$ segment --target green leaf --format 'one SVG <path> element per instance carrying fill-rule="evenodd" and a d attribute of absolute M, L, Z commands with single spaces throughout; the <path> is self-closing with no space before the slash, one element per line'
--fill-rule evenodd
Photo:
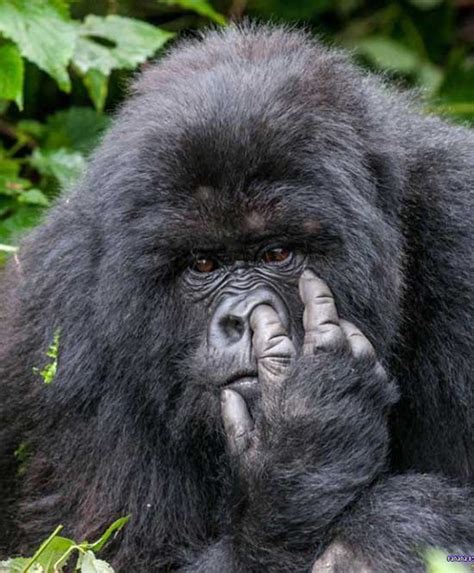
<path fill-rule="evenodd" d="M 445 101 L 454 102 L 467 102 L 472 101 L 474 92 L 474 62 L 472 62 L 462 54 L 457 54 L 452 63 L 448 66 L 445 78 L 440 90 L 440 95 Z"/>
<path fill-rule="evenodd" d="M 29 180 L 19 177 L 0 174 L 0 195 L 12 197 L 16 197 L 26 189 L 31 188 L 31 183 Z"/>
<path fill-rule="evenodd" d="M 108 77 L 98 70 L 90 69 L 83 77 L 83 82 L 95 107 L 98 111 L 102 111 L 104 108 L 108 91 Z"/>
<path fill-rule="evenodd" d="M 73 54 L 77 31 L 77 25 L 67 19 L 65 12 L 61 8 L 62 3 L 54 0 L 0 0 L 0 32 L 16 43 L 22 55 L 55 79 L 61 89 L 69 93 L 71 85 L 67 67 Z"/>
<path fill-rule="evenodd" d="M 0 174 L 0 243 L 10 243 L 12 238 L 14 238 L 37 223 L 41 214 L 42 208 L 49 204 L 48 200 L 39 189 L 31 189 L 31 183 L 29 180 L 14 176 Z M 4 253 L 7 249 L 1 249 Z"/>
<path fill-rule="evenodd" d="M 84 84 L 96 108 L 102 110 L 106 101 L 108 77 L 114 69 L 132 69 L 156 53 L 174 34 L 165 31 L 144 22 L 114 15 L 103 17 L 88 15 L 80 29 L 79 37 L 73 59 L 73 66 L 83 78 Z"/>
<path fill-rule="evenodd" d="M 19 237 L 26 231 L 37 225 L 44 210 L 42 207 L 31 205 L 22 205 L 15 209 L 12 215 L 7 218 L 2 220 L 0 226 L 0 242 L 8 244 L 17 242 Z"/>
<path fill-rule="evenodd" d="M 76 546 L 75 542 L 73 540 L 59 536 L 54 536 L 43 550 L 41 554 L 37 557 L 36 562 L 42 566 L 46 572 L 55 571 L 53 567 L 56 563 L 58 566 L 64 565 L 67 559 L 70 555 L 70 549 Z"/>
<path fill-rule="evenodd" d="M 59 183 L 62 188 L 69 187 L 81 176 L 85 168 L 85 158 L 80 152 L 72 152 L 62 148 L 57 150 L 44 150 L 36 149 L 33 153 L 30 160 L 31 165 L 37 169 L 43 175 L 49 177 L 54 177 Z"/>
<path fill-rule="evenodd" d="M 30 559 L 19 557 L 21 558 L 14 558 L 3 561 L 0 562 L 0 573 L 22 573 L 30 561 Z"/>
<path fill-rule="evenodd" d="M 0 176 L 17 177 L 20 169 L 20 163 L 17 159 L 0 158 Z"/>
<path fill-rule="evenodd" d="M 418 71 L 418 82 L 424 87 L 432 94 L 437 92 L 439 88 L 443 81 L 443 73 L 441 69 L 433 64 L 427 62 L 420 67 Z"/>
<path fill-rule="evenodd" d="M 439 91 L 435 102 L 437 111 L 443 113 L 447 113 L 463 121 L 468 120 L 474 124 L 474 102 L 473 98 L 474 90 L 474 63 L 467 58 L 463 52 L 455 52 L 452 57 L 446 70 L 444 79 Z"/>
<path fill-rule="evenodd" d="M 25 191 L 18 196 L 18 200 L 20 203 L 24 203 L 33 205 L 37 205 L 46 207 L 50 204 L 48 199 L 43 192 L 38 189 L 29 189 L 31 190 Z"/>
<path fill-rule="evenodd" d="M 407 73 L 415 71 L 419 65 L 419 59 L 416 53 L 412 51 L 402 44 L 390 38 L 379 36 L 373 36 L 361 40 L 357 43 L 356 47 L 359 53 L 367 57 L 373 63 L 382 69 L 399 72 Z"/>
<path fill-rule="evenodd" d="M 50 363 L 46 364 L 41 370 L 37 367 L 33 367 L 34 373 L 39 374 L 43 380 L 44 383 L 48 385 L 53 381 L 56 374 L 57 369 L 59 346 L 59 340 L 60 334 L 59 330 L 56 330 L 54 336 L 53 341 L 49 347 L 46 353 L 47 357 L 52 359 Z"/>
<path fill-rule="evenodd" d="M 88 546 L 96 552 L 100 551 L 109 539 L 113 533 L 118 532 L 129 520 L 131 516 L 127 516 L 118 519 L 110 525 L 100 538 L 95 542 Z"/>
<path fill-rule="evenodd" d="M 107 116 L 87 107 L 71 107 L 65 110 L 60 111 L 48 117 L 45 128 L 45 136 L 42 143 L 42 147 L 49 149 L 56 149 L 64 148 L 86 154 L 90 153 L 97 144 L 101 135 L 108 126 L 110 121 Z"/>
<path fill-rule="evenodd" d="M 41 122 L 34 120 L 29 119 L 25 119 L 19 121 L 16 125 L 17 131 L 21 134 L 31 138 L 37 139 L 41 138 L 44 132 L 44 126 Z"/>
<path fill-rule="evenodd" d="M 79 36 L 73 59 L 74 65 L 81 75 L 85 75 L 91 70 L 95 70 L 108 77 L 113 69 L 133 69 L 139 64 L 144 62 L 153 55 L 168 41 L 175 35 L 144 22 L 114 15 L 103 17 L 88 15 L 79 30 Z"/>
<path fill-rule="evenodd" d="M 16 46 L 10 42 L 0 47 L 0 98 L 15 101 L 18 107 L 22 110 L 23 104 L 24 62 Z"/>
<path fill-rule="evenodd" d="M 12 559 L 0 563 L 0 573 L 23 573 L 26 571 L 29 573 L 54 573 L 62 571 L 62 567 L 71 555 L 71 550 L 77 547 L 76 543 L 70 539 L 62 537 L 56 534 L 63 528 L 59 525 L 54 532 L 43 542 L 35 553 L 33 557 L 29 558 L 20 558 Z"/>
<path fill-rule="evenodd" d="M 27 442 L 21 442 L 18 446 L 14 452 L 14 456 L 16 460 L 20 463 L 23 463 L 29 458 L 30 454 L 30 450 L 29 446 Z"/>
<path fill-rule="evenodd" d="M 227 22 L 225 16 L 215 10 L 207 0 L 161 0 L 161 3 L 173 6 L 178 6 L 185 10 L 193 11 L 219 24 L 223 25 Z"/>
<path fill-rule="evenodd" d="M 113 568 L 106 562 L 102 560 L 96 558 L 92 551 L 87 551 L 82 557 L 80 563 L 80 571 L 83 573 L 114 573 Z"/>

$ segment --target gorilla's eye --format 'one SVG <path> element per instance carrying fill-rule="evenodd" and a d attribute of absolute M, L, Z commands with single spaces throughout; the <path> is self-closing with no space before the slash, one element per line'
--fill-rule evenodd
<path fill-rule="evenodd" d="M 290 257 L 292 253 L 288 248 L 282 247 L 275 247 L 266 250 L 262 256 L 262 261 L 266 263 L 280 263 L 286 261 Z"/>
<path fill-rule="evenodd" d="M 202 255 L 197 255 L 192 264 L 192 268 L 196 271 L 202 273 L 208 273 L 212 272 L 216 269 L 218 265 L 216 261 L 209 257 Z"/>

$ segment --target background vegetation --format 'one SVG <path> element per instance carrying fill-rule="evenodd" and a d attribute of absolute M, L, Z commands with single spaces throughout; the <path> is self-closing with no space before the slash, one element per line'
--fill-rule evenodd
<path fill-rule="evenodd" d="M 389 76 L 400 85 L 419 89 L 425 97 L 427 112 L 444 114 L 459 122 L 474 124 L 474 0 L 214 0 L 111 0 L 0 0 L 0 264 L 15 251 L 21 234 L 36 224 L 60 191 L 71 185 L 85 167 L 85 161 L 109 122 L 109 115 L 121 101 L 130 75 L 172 43 L 178 35 L 189 35 L 207 25 L 221 26 L 245 16 L 306 26 L 326 42 L 347 47 L 361 64 Z M 0 571 L 54 571 L 54 563 L 63 564 L 63 553 L 79 552 L 82 571 L 111 571 L 106 563 L 92 562 L 99 543 L 83 545 L 52 535 L 33 560 L 0 563 Z M 433 561 L 431 572 L 459 570 L 442 557 Z M 54 560 L 49 557 L 54 548 Z"/>

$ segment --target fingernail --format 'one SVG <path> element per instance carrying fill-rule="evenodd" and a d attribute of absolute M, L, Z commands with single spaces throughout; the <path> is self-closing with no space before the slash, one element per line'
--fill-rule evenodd
<path fill-rule="evenodd" d="M 225 403 L 228 400 L 229 394 L 227 390 L 222 390 L 220 395 L 221 403 Z"/>
<path fill-rule="evenodd" d="M 315 277 L 314 273 L 309 269 L 305 269 L 302 274 L 301 277 L 304 279 L 311 279 Z"/>

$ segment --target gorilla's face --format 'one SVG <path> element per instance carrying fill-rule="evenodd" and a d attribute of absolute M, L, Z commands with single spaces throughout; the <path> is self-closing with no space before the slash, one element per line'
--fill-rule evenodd
<path fill-rule="evenodd" d="M 270 241 L 266 239 L 238 247 L 229 251 L 193 253 L 191 265 L 183 274 L 183 291 L 195 305 L 201 304 L 207 309 L 207 316 L 204 320 L 205 328 L 196 355 L 204 358 L 198 370 L 211 388 L 222 389 L 225 385 L 238 390 L 250 401 L 258 394 L 257 363 L 253 348 L 250 318 L 254 309 L 260 305 L 270 305 L 275 311 L 290 337 L 297 346 L 302 336 L 301 305 L 298 298 L 297 283 L 305 265 L 306 256 L 296 246 L 285 244 L 284 239 Z"/>
<path fill-rule="evenodd" d="M 338 202 L 337 189 L 331 198 L 329 175 L 326 184 L 310 183 L 304 178 L 266 183 L 265 192 L 261 193 L 261 183 L 248 181 L 246 188 L 234 189 L 202 185 L 190 190 L 186 198 L 165 210 L 176 218 L 175 223 L 167 221 L 167 244 L 174 246 L 167 259 L 168 292 L 172 292 L 174 349 L 180 355 L 175 360 L 184 404 L 198 406 L 194 414 L 212 423 L 220 423 L 219 396 L 225 386 L 239 391 L 245 398 L 251 410 L 258 409 L 260 392 L 257 373 L 257 362 L 253 348 L 251 318 L 253 310 L 260 305 L 268 305 L 274 309 L 297 350 L 301 349 L 304 332 L 302 320 L 303 307 L 298 292 L 298 282 L 305 267 L 310 269 L 329 283 L 336 294 L 340 315 L 364 327 L 365 332 L 380 331 L 380 320 L 388 326 L 390 318 L 383 307 L 382 300 L 396 295 L 395 289 L 380 292 L 372 287 L 371 273 L 382 271 L 382 261 L 371 243 L 374 239 L 359 228 L 355 213 L 352 219 Z M 378 348 L 389 340 L 372 340 Z M 368 254 L 360 251 L 366 242 Z M 181 418 L 194 419 L 189 413 Z"/>

